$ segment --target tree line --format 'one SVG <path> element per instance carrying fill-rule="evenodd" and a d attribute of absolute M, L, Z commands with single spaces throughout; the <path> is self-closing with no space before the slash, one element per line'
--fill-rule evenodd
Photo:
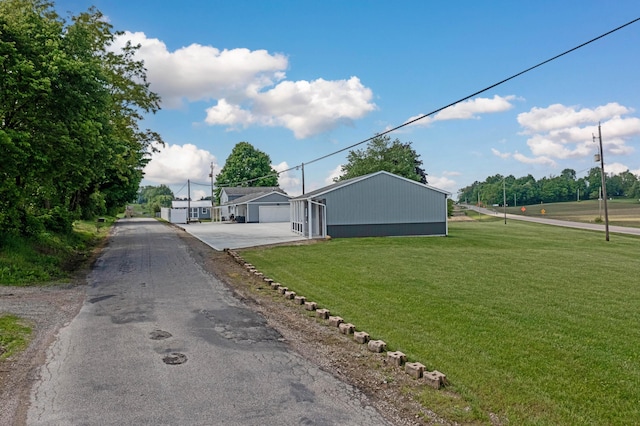
<path fill-rule="evenodd" d="M 423 163 L 419 155 L 412 147 L 410 142 L 403 143 L 398 139 L 393 140 L 387 135 L 378 135 L 370 140 L 365 149 L 350 150 L 347 157 L 347 162 L 341 166 L 341 175 L 333 180 L 337 182 L 383 170 L 423 183 L 427 183 L 427 172 L 421 167 Z M 220 172 L 216 177 L 215 184 L 219 192 L 220 188 L 227 186 L 251 186 L 255 187 L 278 186 L 279 173 L 273 169 L 269 155 L 257 149 L 248 142 L 244 141 L 236 144 Z"/>
<path fill-rule="evenodd" d="M 144 114 L 158 112 L 161 98 L 150 90 L 143 63 L 134 59 L 133 55 L 138 47 L 129 44 L 117 51 L 113 45 L 117 34 L 99 11 L 93 8 L 66 21 L 55 13 L 52 3 L 44 0 L 1 0 L 0 5 L 0 216 L 0 234 L 14 232 L 24 235 L 33 235 L 45 230 L 70 232 L 73 220 L 110 213 L 135 199 L 148 158 L 147 154 L 155 142 L 162 144 L 160 136 L 151 130 L 138 127 Z"/>
<path fill-rule="evenodd" d="M 482 182 L 477 181 L 463 188 L 458 191 L 458 201 L 473 204 L 489 205 L 498 204 L 502 205 L 505 192 L 507 205 L 527 205 L 543 203 L 574 201 L 600 198 L 601 188 L 601 168 L 595 167 L 590 169 L 586 177 L 576 178 L 576 172 L 572 169 L 564 169 L 559 176 L 543 177 L 537 181 L 531 174 L 516 179 L 512 174 L 505 177 L 499 174 L 488 177 Z M 640 198 L 640 179 L 628 170 L 619 174 L 606 174 L 606 189 L 608 197 L 633 198 Z"/>

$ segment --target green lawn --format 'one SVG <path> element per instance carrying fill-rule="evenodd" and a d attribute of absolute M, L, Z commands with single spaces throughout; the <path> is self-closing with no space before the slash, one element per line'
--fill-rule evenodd
<path fill-rule="evenodd" d="M 23 320 L 13 315 L 4 314 L 0 314 L 0 360 L 6 359 L 17 352 L 25 348 L 27 344 L 32 331 L 31 327 Z"/>
<path fill-rule="evenodd" d="M 243 250 L 242 255 L 266 274 L 323 307 L 388 344 L 389 350 L 401 350 L 412 360 L 445 373 L 451 384 L 445 392 L 426 389 L 419 397 L 427 407 L 454 421 L 489 423 L 489 412 L 512 424 L 640 424 L 640 238 L 614 234 L 609 243 L 598 233 L 512 221 L 508 225 L 498 220 L 450 223 L 450 237 L 338 239 L 312 245 Z"/>

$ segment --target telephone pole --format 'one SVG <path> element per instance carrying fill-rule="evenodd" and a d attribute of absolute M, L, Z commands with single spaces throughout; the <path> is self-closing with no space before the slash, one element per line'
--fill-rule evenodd
<path fill-rule="evenodd" d="M 599 122 L 598 128 L 599 136 L 598 135 L 599 145 L 599 154 L 596 161 L 599 159 L 601 167 L 601 177 L 602 199 L 604 200 L 605 222 L 605 235 L 606 241 L 609 241 L 609 228 L 608 213 L 607 202 L 606 181 L 606 177 L 604 168 L 603 149 L 601 131 L 601 126 Z M 592 137 L 595 143 L 595 135 L 592 134 Z"/>
<path fill-rule="evenodd" d="M 211 180 L 211 197 L 212 209 L 214 205 L 214 178 L 213 171 L 214 167 L 213 162 L 211 162 L 210 167 L 210 172 L 209 176 Z"/>
<path fill-rule="evenodd" d="M 503 200 L 504 218 L 504 223 L 506 226 L 507 222 L 506 203 L 506 182 L 504 177 L 503 180 Z"/>

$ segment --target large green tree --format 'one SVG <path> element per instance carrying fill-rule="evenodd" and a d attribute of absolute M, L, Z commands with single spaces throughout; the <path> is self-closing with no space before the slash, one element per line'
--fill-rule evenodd
<path fill-rule="evenodd" d="M 100 12 L 93 8 L 72 18 L 68 23 L 55 13 L 50 2 L 39 0 L 1 0 L 0 5 L 0 166 L 0 233 L 15 231 L 25 234 L 34 233 L 51 223 L 68 230 L 72 220 L 80 216 L 89 217 L 112 210 L 135 198 L 147 159 L 146 154 L 155 140 L 161 143 L 160 136 L 149 130 L 141 130 L 138 126 L 143 114 L 156 112 L 159 108 L 159 97 L 149 89 L 143 64 L 133 59 L 136 47 L 129 45 L 118 51 L 112 46 L 117 35 Z"/>
<path fill-rule="evenodd" d="M 347 159 L 347 163 L 341 166 L 342 175 L 334 179 L 336 181 L 344 180 L 372 173 L 383 170 L 392 173 L 423 183 L 427 183 L 426 172 L 421 167 L 423 163 L 420 159 L 420 155 L 411 147 L 411 143 L 402 143 L 398 138 L 392 141 L 388 135 L 374 137 L 368 144 L 366 149 L 351 150 L 348 154 Z"/>
<path fill-rule="evenodd" d="M 138 195 L 138 204 L 147 204 L 150 210 L 157 212 L 161 211 L 161 207 L 171 207 L 172 202 L 175 198 L 173 191 L 167 185 L 162 185 L 158 186 L 147 186 L 140 188 Z"/>
<path fill-rule="evenodd" d="M 247 142 L 242 141 L 236 144 L 226 161 L 220 173 L 216 176 L 215 183 L 217 190 L 216 196 L 219 197 L 220 188 L 232 186 L 255 187 L 274 187 L 279 185 L 278 180 L 278 173 L 272 167 L 269 155 L 257 149 Z"/>

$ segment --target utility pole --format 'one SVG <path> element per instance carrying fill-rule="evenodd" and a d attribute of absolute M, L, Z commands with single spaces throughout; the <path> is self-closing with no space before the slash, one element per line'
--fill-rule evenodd
<path fill-rule="evenodd" d="M 599 122 L 598 128 L 599 136 L 598 135 L 599 145 L 599 154 L 597 157 L 596 161 L 599 160 L 601 167 L 601 179 L 602 197 L 604 201 L 605 221 L 605 235 L 606 241 L 609 241 L 609 230 L 608 211 L 607 204 L 606 181 L 606 177 L 604 168 L 603 149 L 601 131 L 601 126 Z M 592 135 L 594 141 L 595 143 L 595 135 Z"/>
<path fill-rule="evenodd" d="M 214 165 L 213 167 L 213 162 L 211 162 L 210 167 L 210 172 L 209 176 L 211 180 L 211 198 L 212 208 L 214 205 L 214 196 L 213 175 L 213 171 Z"/>
<path fill-rule="evenodd" d="M 304 163 L 301 163 L 302 177 L 302 193 L 304 196 L 305 192 L 305 178 L 304 167 Z"/>
<path fill-rule="evenodd" d="M 503 201 L 504 217 L 504 221 L 505 225 L 507 224 L 506 205 L 506 182 L 504 178 L 503 181 Z"/>
<path fill-rule="evenodd" d="M 188 195 L 187 199 L 188 205 L 187 212 L 187 216 L 186 220 L 187 224 L 189 223 L 190 219 L 190 203 L 191 199 L 190 186 L 190 180 L 188 180 Z"/>

